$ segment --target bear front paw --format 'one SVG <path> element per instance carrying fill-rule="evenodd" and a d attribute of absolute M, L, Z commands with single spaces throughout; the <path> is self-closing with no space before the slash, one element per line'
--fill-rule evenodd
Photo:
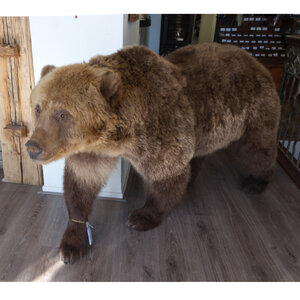
<path fill-rule="evenodd" d="M 127 226 L 133 229 L 140 231 L 146 231 L 152 229 L 157 226 L 161 223 L 161 218 L 157 215 L 152 214 L 145 209 L 141 208 L 134 211 L 129 215 L 127 223 L 126 222 Z"/>
<path fill-rule="evenodd" d="M 89 247 L 88 238 L 85 227 L 81 224 L 76 225 L 68 226 L 65 232 L 63 237 L 59 248 L 59 252 L 60 260 L 66 264 L 72 264 L 76 261 L 83 257 L 86 253 Z"/>

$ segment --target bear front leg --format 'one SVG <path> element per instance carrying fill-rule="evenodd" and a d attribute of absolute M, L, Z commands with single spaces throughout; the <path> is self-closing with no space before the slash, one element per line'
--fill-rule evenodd
<path fill-rule="evenodd" d="M 93 203 L 96 198 L 99 191 L 105 183 L 110 173 L 116 162 L 115 158 L 100 157 L 99 155 L 85 154 L 81 154 L 72 155 L 72 156 L 66 160 L 64 172 L 64 196 L 69 218 L 68 224 L 60 244 L 60 256 L 62 261 L 67 264 L 69 263 L 73 263 L 80 258 L 85 255 L 89 247 L 86 223 L 92 210 Z"/>
<path fill-rule="evenodd" d="M 171 210 L 182 198 L 187 186 L 190 176 L 190 166 L 187 166 L 180 174 L 175 176 L 158 181 L 149 181 L 145 180 L 146 196 L 146 203 L 142 208 L 135 210 L 130 214 L 128 219 L 127 224 L 130 228 L 140 231 L 144 231 L 149 230 L 157 226 L 161 223 L 163 216 L 167 215 Z"/>

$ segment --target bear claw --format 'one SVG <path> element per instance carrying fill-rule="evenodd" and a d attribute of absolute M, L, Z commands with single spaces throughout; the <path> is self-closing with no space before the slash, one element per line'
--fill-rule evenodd
<path fill-rule="evenodd" d="M 68 247 L 61 247 L 59 257 L 61 261 L 65 264 L 73 264 L 83 256 L 82 254 L 83 254 L 82 250 L 77 249 L 73 248 L 66 246 Z"/>

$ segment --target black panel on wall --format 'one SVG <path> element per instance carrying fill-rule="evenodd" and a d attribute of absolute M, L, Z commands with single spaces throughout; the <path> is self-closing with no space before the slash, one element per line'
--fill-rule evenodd
<path fill-rule="evenodd" d="M 161 31 L 160 46 L 160 50 L 159 54 L 164 56 L 180 47 L 190 44 L 192 41 L 194 22 L 195 15 L 187 14 L 163 14 L 162 17 Z"/>

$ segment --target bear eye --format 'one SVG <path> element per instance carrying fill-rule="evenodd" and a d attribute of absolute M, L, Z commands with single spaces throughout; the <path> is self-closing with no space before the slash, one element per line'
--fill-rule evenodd
<path fill-rule="evenodd" d="M 58 110 L 54 116 L 57 121 L 64 121 L 68 119 L 69 117 L 69 116 L 68 112 L 64 110 L 60 110 L 59 112 Z"/>
<path fill-rule="evenodd" d="M 37 116 L 40 115 L 41 111 L 41 109 L 39 105 L 37 105 L 35 109 L 36 114 Z"/>

